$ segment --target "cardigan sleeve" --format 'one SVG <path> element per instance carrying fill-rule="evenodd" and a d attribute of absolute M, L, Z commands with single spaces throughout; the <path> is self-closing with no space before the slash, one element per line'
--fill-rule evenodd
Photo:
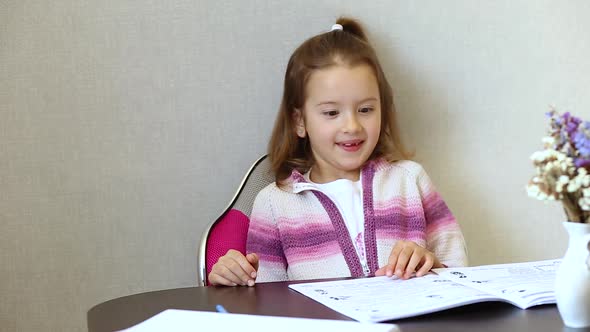
<path fill-rule="evenodd" d="M 257 274 L 256 282 L 284 281 L 288 281 L 287 266 L 287 262 L 284 253 L 279 230 L 276 223 L 272 209 L 271 199 L 272 189 L 267 187 L 258 194 L 253 205 L 248 232 L 247 243 L 247 253 L 257 253 L 259 260 L 259 266 Z"/>
<path fill-rule="evenodd" d="M 422 168 L 417 178 L 417 182 L 420 193 L 426 221 L 426 237 L 427 249 L 434 253 L 441 263 L 449 267 L 458 267 L 467 265 L 467 257 L 465 241 L 458 223 L 425 171 Z"/>

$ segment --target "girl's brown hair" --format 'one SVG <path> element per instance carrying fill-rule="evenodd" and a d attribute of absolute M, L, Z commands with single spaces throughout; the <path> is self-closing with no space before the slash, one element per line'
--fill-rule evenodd
<path fill-rule="evenodd" d="M 381 129 L 379 139 L 370 159 L 382 157 L 390 161 L 409 158 L 409 154 L 402 145 L 398 129 L 393 100 L 393 92 L 384 74 L 375 52 L 369 43 L 361 25 L 353 19 L 347 18 L 339 18 L 336 23 L 342 26 L 344 30 L 334 30 L 318 35 L 307 40 L 294 51 L 289 60 L 286 71 L 284 82 L 284 91 L 279 111 L 269 143 L 268 150 L 272 170 L 276 176 L 277 185 L 290 176 L 291 172 L 295 169 L 302 173 L 307 172 L 314 162 L 308 137 L 302 138 L 298 137 L 295 131 L 295 109 L 302 109 L 305 102 L 305 87 L 312 73 L 316 70 L 324 69 L 338 65 L 356 66 L 362 64 L 369 65 L 374 71 L 379 87 L 381 110 Z"/>

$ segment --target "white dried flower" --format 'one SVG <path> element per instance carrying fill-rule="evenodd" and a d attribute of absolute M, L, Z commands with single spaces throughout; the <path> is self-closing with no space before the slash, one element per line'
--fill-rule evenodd
<path fill-rule="evenodd" d="M 546 145 L 544 146 L 553 146 L 555 143 L 555 139 L 552 137 L 550 136 L 546 136 L 542 138 L 542 142 Z"/>
<path fill-rule="evenodd" d="M 569 184 L 570 178 L 566 175 L 561 175 L 556 183 L 555 191 L 559 193 L 560 193 L 563 191 L 563 187 L 567 185 L 568 186 L 568 190 L 569 192 L 569 187 L 568 182 Z"/>
<path fill-rule="evenodd" d="M 590 188 L 586 187 L 588 188 L 583 189 L 582 192 L 582 197 L 579 199 L 578 204 L 579 204 L 581 209 L 585 211 L 590 211 Z"/>

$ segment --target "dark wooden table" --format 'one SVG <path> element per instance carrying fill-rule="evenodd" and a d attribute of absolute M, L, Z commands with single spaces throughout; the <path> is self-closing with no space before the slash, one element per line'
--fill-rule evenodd
<path fill-rule="evenodd" d="M 97 305 L 87 312 L 89 332 L 114 331 L 130 327 L 166 309 L 180 309 L 210 311 L 215 311 L 215 304 L 222 304 L 229 312 L 234 313 L 346 320 L 350 319 L 288 288 L 288 282 L 258 284 L 254 287 L 199 287 L 175 289 L 143 293 L 114 299 Z M 555 305 L 545 305 L 522 310 L 509 304 L 498 302 L 488 302 L 465 306 L 440 312 L 391 322 L 399 325 L 402 332 L 425 331 L 447 332 L 458 331 L 480 332 L 489 331 L 507 331 L 511 332 L 530 331 L 540 332 L 573 331 L 586 331 L 590 329 L 572 329 L 564 326 Z"/>

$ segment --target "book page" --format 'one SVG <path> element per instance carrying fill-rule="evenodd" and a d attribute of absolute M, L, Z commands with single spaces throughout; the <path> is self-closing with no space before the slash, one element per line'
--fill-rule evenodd
<path fill-rule="evenodd" d="M 524 309 L 535 305 L 551 303 L 555 303 L 554 285 L 556 270 L 562 260 L 559 259 L 542 261 L 508 264 L 489 265 L 476 267 L 436 269 L 434 270 L 439 276 L 497 296 L 505 299 L 517 306 Z"/>
<path fill-rule="evenodd" d="M 334 281 L 296 284 L 291 284 L 289 287 L 327 306 L 332 309 L 361 322 L 379 322 L 424 314 L 473 303 L 500 299 L 487 293 L 442 278 L 432 273 L 422 277 L 403 280 L 393 277 L 379 277 Z"/>

